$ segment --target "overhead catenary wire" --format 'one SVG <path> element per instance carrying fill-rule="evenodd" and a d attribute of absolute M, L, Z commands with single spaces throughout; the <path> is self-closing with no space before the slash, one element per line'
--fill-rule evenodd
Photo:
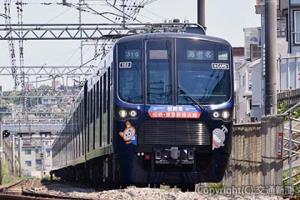
<path fill-rule="evenodd" d="M 126 16 L 132 16 L 125 19 L 130 21 L 127 22 L 131 22 L 138 19 L 136 17 L 140 10 L 149 1 L 143 1 L 133 0 L 131 1 L 124 1 L 126 5 L 125 7 L 123 4 L 124 9 L 126 7 L 124 10 Z M 82 65 L 86 65 L 96 61 L 103 58 L 106 52 L 110 49 L 112 45 L 108 45 L 113 43 L 114 41 L 115 40 L 108 39 L 107 40 L 102 42 L 99 47 L 95 52 L 91 59 L 88 60 Z M 83 12 L 90 11 L 94 14 L 101 13 L 96 10 L 93 7 L 91 11 L 88 7 L 91 7 L 95 1 L 91 1 L 87 0 L 82 4 L 86 6 L 84 6 Z M 30 2 L 22 1 L 22 5 L 38 4 L 49 5 L 63 5 L 59 2 Z M 121 19 L 121 15 L 116 12 L 118 14 L 114 14 L 109 12 L 102 12 L 103 15 L 109 16 L 110 14 L 110 18 L 114 18 L 116 19 L 110 21 L 119 22 Z M 112 0 L 111 2 L 107 0 L 102 0 L 102 1 L 97 1 L 97 5 L 100 2 L 103 4 L 106 3 L 109 7 L 108 3 L 114 6 L 121 6 L 120 4 L 121 0 L 119 1 L 115 1 L 116 3 L 115 4 L 111 4 Z M 68 8 L 51 19 L 48 21 L 54 20 L 63 15 L 71 9 Z M 72 7 L 77 9 L 78 5 L 74 2 L 71 2 L 74 7 Z M 93 12 L 94 9 L 97 12 Z M 67 60 L 65 63 L 68 62 Z M 72 55 L 71 58 L 73 57 Z"/>
<path fill-rule="evenodd" d="M 71 9 L 72 8 L 68 8 L 64 10 L 52 18 L 45 22 L 45 24 L 49 24 L 51 22 L 64 15 L 68 13 Z"/>

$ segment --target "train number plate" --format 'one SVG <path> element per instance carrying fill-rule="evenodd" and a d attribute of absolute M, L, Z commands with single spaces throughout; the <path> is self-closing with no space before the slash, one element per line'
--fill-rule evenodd
<path fill-rule="evenodd" d="M 229 70 L 229 64 L 223 63 L 212 63 L 212 69 L 223 70 Z"/>
<path fill-rule="evenodd" d="M 120 62 L 119 64 L 119 68 L 123 68 L 128 69 L 132 67 L 132 62 Z"/>

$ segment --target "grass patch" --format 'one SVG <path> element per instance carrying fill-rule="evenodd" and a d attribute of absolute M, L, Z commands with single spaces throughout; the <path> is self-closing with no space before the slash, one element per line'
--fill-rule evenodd
<path fill-rule="evenodd" d="M 18 177 L 11 175 L 9 168 L 9 166 L 7 162 L 5 161 L 3 161 L 2 170 L 3 174 L 2 185 L 9 185 L 14 183 L 22 179 L 22 177 Z"/>
<path fill-rule="evenodd" d="M 300 196 L 300 184 L 299 184 L 295 186 L 293 186 L 293 184 L 297 183 L 299 180 L 300 182 L 300 167 L 297 167 L 292 169 L 292 175 L 295 174 L 299 174 L 299 175 L 293 177 L 291 183 L 292 181 L 293 190 L 293 195 L 298 196 Z M 285 193 L 287 193 L 288 189 L 288 185 L 289 181 L 288 179 L 284 181 L 283 182 L 283 186 L 285 190 Z M 289 170 L 285 170 L 283 173 L 283 179 L 287 178 L 289 173 Z"/>

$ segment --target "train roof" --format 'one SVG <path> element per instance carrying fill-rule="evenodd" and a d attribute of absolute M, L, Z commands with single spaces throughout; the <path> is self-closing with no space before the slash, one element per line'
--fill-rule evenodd
<path fill-rule="evenodd" d="M 231 44 L 227 41 L 223 39 L 216 37 L 199 34 L 192 33 L 188 33 L 178 32 L 180 33 L 172 32 L 165 32 L 161 33 L 147 33 L 132 35 L 123 37 L 117 41 L 117 43 L 135 40 L 153 39 L 162 38 L 193 38 L 203 40 L 220 43 L 225 44 L 231 46 Z"/>

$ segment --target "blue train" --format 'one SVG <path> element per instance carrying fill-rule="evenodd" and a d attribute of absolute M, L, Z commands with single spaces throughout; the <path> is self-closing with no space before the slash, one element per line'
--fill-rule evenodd
<path fill-rule="evenodd" d="M 224 40 L 200 34 L 190 33 L 172 33 L 156 33 L 140 34 L 124 37 L 118 40 L 108 55 L 101 62 L 97 71 L 86 81 L 82 90 L 76 99 L 74 109 L 61 133 L 53 145 L 53 163 L 54 167 L 50 174 L 71 181 L 83 181 L 99 185 L 113 187 L 130 184 L 140 185 L 153 184 L 174 184 L 180 187 L 192 187 L 195 183 L 204 182 L 218 182 L 222 180 L 229 159 L 231 148 L 232 121 L 233 109 L 233 72 L 232 49 L 230 44 Z"/>

